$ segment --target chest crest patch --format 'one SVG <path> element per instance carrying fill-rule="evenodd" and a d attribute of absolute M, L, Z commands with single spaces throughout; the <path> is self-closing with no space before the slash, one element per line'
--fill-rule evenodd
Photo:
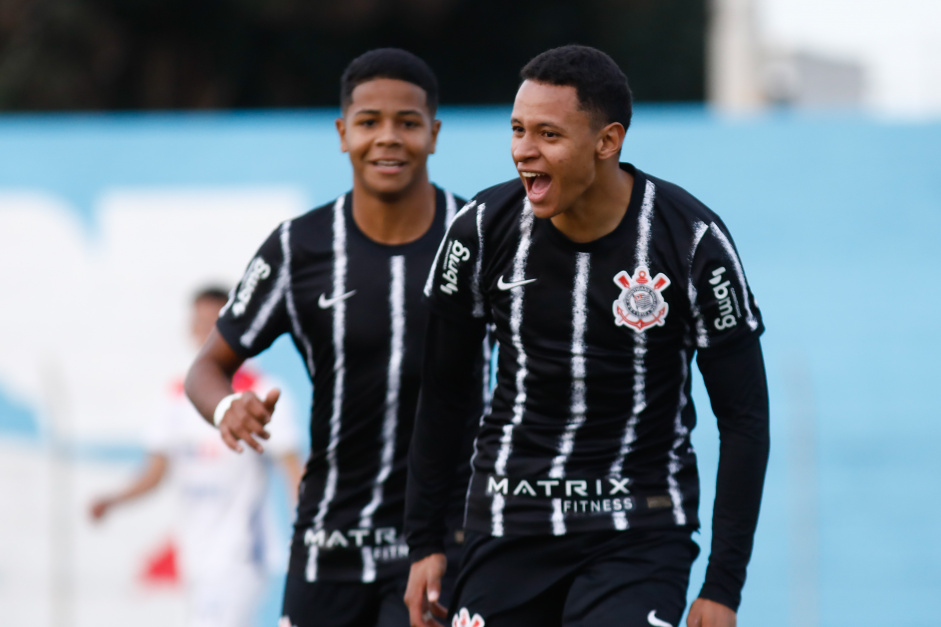
<path fill-rule="evenodd" d="M 621 293 L 613 303 L 613 312 L 616 325 L 628 327 L 640 334 L 651 326 L 663 326 L 670 307 L 661 292 L 672 283 L 662 272 L 651 279 L 648 268 L 640 265 L 631 277 L 626 271 L 619 272 L 613 279 L 615 284 L 621 289 Z"/>

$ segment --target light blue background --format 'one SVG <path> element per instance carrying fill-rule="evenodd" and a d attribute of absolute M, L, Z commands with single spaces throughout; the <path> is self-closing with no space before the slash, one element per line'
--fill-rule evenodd
<path fill-rule="evenodd" d="M 763 339 L 772 401 L 772 452 L 756 544 L 739 618 L 742 625 L 844 626 L 937 625 L 932 600 L 941 592 L 939 412 L 933 398 L 938 373 L 941 249 L 941 123 L 890 123 L 852 114 L 771 114 L 736 120 L 719 118 L 698 107 L 638 107 L 622 157 L 650 173 L 682 185 L 720 214 L 733 233 L 768 329 Z M 325 203 L 349 187 L 350 167 L 338 150 L 333 110 L 250 114 L 0 116 L 0 188 L 47 190 L 73 202 L 93 241 L 97 226 L 92 207 L 104 188 L 112 186 L 197 186 L 292 185 L 307 192 L 310 206 Z M 442 109 L 443 130 L 430 168 L 434 181 L 464 196 L 515 175 L 509 155 L 508 107 Z M 700 380 L 696 383 L 700 425 L 694 436 L 703 471 L 704 520 L 708 522 L 718 438 Z M 34 409 L 15 402 L 0 380 L 0 438 L 40 439 Z M 286 342 L 279 342 L 262 363 L 291 384 L 301 399 L 307 394 L 299 362 Z M 709 524 L 700 537 L 705 552 L 694 569 L 691 597 L 702 582 Z M 128 455 L 92 446 L 82 454 L 128 462 Z M 264 614 L 276 616 L 280 592 L 274 588 Z"/>

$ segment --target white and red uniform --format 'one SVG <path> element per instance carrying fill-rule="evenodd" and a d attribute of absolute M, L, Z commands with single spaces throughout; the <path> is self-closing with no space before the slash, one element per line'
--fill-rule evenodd
<path fill-rule="evenodd" d="M 239 454 L 227 448 L 217 430 L 202 418 L 186 397 L 181 380 L 174 383 L 162 415 L 145 434 L 145 446 L 150 453 L 166 455 L 169 462 L 170 479 L 179 497 L 178 528 L 182 572 L 189 598 L 190 624 L 194 627 L 238 627 L 250 625 L 254 619 L 260 594 L 264 587 L 267 574 L 277 563 L 283 569 L 286 556 L 285 546 L 276 546 L 279 538 L 266 505 L 269 465 L 279 456 L 298 451 L 298 436 L 289 401 L 284 395 L 279 401 L 269 428 L 272 437 L 263 443 L 265 454 L 260 455 L 249 449 Z M 242 367 L 233 378 L 235 392 L 252 391 L 262 398 L 275 385 L 248 367 Z"/>

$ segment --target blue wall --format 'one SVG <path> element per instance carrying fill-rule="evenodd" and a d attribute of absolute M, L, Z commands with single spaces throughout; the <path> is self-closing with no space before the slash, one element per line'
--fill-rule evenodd
<path fill-rule="evenodd" d="M 941 311 L 941 245 L 941 123 L 898 124 L 849 115 L 770 115 L 738 120 L 721 119 L 700 109 L 640 107 L 622 156 L 644 170 L 683 185 L 721 215 L 734 235 L 768 328 L 763 341 L 772 395 L 772 453 L 761 520 L 740 616 L 741 625 L 865 626 L 937 624 L 929 599 L 941 591 L 941 545 L 937 534 L 941 503 L 941 456 L 937 452 L 941 422 L 932 393 L 941 343 L 937 319 Z M 338 150 L 332 110 L 294 113 L 208 115 L 0 116 L 0 188 L 43 189 L 69 200 L 95 239 L 94 200 L 108 186 L 193 186 L 292 185 L 305 191 L 313 207 L 343 192 L 349 184 L 349 165 Z M 439 113 L 444 124 L 431 169 L 434 180 L 462 195 L 515 175 L 509 156 L 508 108 L 445 108 Z M 717 436 L 699 381 L 700 426 L 694 438 L 703 464 L 705 503 L 711 500 Z M 29 409 L 3 399 L 4 382 L 0 380 L 0 438 L 36 433 Z M 267 363 L 302 388 L 298 361 L 282 346 Z M 704 556 L 694 570 L 693 594 L 702 580 Z M 708 554 L 708 527 L 700 539 Z"/>

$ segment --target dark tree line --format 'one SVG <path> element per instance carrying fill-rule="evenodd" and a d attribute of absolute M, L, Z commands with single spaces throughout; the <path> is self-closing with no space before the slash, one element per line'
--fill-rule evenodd
<path fill-rule="evenodd" d="M 426 58 L 439 75 L 444 104 L 506 103 L 512 100 L 521 66 L 534 55 L 550 47 L 574 42 L 597 46 L 612 55 L 627 72 L 638 101 L 698 101 L 704 98 L 704 52 L 705 0 L 335 0 L 0 0 L 0 110 L 88 110 L 209 109 L 336 106 L 339 76 L 349 59 L 376 46 L 402 46 Z"/>

